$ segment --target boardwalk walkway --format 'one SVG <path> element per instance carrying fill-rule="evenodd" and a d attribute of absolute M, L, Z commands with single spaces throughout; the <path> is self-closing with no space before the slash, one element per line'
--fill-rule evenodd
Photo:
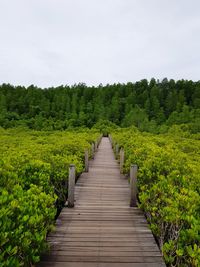
<path fill-rule="evenodd" d="M 75 207 L 71 209 L 67 208 L 63 208 L 58 220 L 56 230 L 50 235 L 48 239 L 52 246 L 49 255 L 43 256 L 39 266 L 52 267 L 158 267 L 165 266 L 158 248 L 156 244 L 142 212 L 137 208 L 129 208 L 129 186 L 126 178 L 120 174 L 118 163 L 116 161 L 108 138 L 103 138 L 93 161 L 90 162 L 90 166 L 89 173 L 83 173 L 76 184 L 75 193 Z"/>

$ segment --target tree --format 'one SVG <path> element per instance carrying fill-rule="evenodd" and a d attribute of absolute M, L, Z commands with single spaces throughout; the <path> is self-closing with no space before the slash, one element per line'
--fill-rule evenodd
<path fill-rule="evenodd" d="M 148 121 L 148 117 L 145 111 L 146 110 L 141 109 L 137 104 L 124 118 L 123 123 L 122 121 L 122 126 L 127 127 L 132 126 L 130 125 L 134 125 L 139 128 L 140 128 L 141 124 L 147 121 Z"/>
<path fill-rule="evenodd" d="M 0 113 L 5 113 L 7 111 L 6 98 L 4 94 L 0 91 Z"/>

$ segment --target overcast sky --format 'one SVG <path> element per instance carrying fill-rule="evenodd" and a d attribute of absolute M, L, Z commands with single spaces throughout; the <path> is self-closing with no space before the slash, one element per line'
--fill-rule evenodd
<path fill-rule="evenodd" d="M 89 85 L 134 81 L 145 78 L 149 79 L 153 77 L 160 79 L 165 77 L 177 79 L 185 79 L 200 80 L 200 0 L 194 0 L 0 0 L 0 83 L 10 83 L 16 85 L 28 85 L 33 84 L 43 87 L 84 82 Z"/>

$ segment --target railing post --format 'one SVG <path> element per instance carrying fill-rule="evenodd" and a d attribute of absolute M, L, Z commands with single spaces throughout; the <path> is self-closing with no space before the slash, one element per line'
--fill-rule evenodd
<path fill-rule="evenodd" d="M 118 158 L 119 150 L 119 146 L 120 145 L 116 144 L 115 149 L 116 158 Z"/>
<path fill-rule="evenodd" d="M 138 169 L 137 165 L 133 164 L 132 164 L 130 168 L 130 207 L 136 207 L 137 205 L 137 173 Z"/>
<path fill-rule="evenodd" d="M 108 136 L 111 144 L 113 147 L 113 143 L 112 136 L 110 134 Z"/>
<path fill-rule="evenodd" d="M 91 146 L 92 154 L 92 159 L 94 159 L 95 151 L 95 146 L 93 142 L 92 144 L 92 148 Z"/>
<path fill-rule="evenodd" d="M 98 148 L 99 146 L 99 145 L 102 139 L 102 134 L 101 134 L 98 140 Z"/>
<path fill-rule="evenodd" d="M 97 150 L 98 146 L 97 141 L 95 141 L 94 147 L 95 149 L 95 153 Z"/>
<path fill-rule="evenodd" d="M 89 158 L 88 151 L 86 148 L 85 153 L 85 172 L 88 172 L 89 170 Z"/>
<path fill-rule="evenodd" d="M 70 164 L 69 169 L 68 187 L 68 207 L 70 208 L 74 207 L 74 196 L 75 180 L 75 166 L 74 164 Z"/>
<path fill-rule="evenodd" d="M 120 173 L 123 173 L 124 159 L 124 150 L 122 147 L 120 150 Z"/>
<path fill-rule="evenodd" d="M 101 137 L 102 136 L 98 137 L 97 142 L 97 148 L 99 146 L 101 138 Z"/>

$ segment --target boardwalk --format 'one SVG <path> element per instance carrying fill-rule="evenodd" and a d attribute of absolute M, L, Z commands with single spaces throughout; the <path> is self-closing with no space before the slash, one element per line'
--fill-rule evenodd
<path fill-rule="evenodd" d="M 74 209 L 64 208 L 58 219 L 56 230 L 50 235 L 48 239 L 52 246 L 49 255 L 44 256 L 39 266 L 58 267 L 156 267 L 165 266 L 160 253 L 151 232 L 148 228 L 147 223 L 142 212 L 137 208 L 129 208 L 129 186 L 126 178 L 120 174 L 118 164 L 114 157 L 109 140 L 108 138 L 103 138 L 94 160 L 90 162 L 90 166 L 89 173 L 83 173 L 76 184 L 75 195 L 76 202 Z"/>

